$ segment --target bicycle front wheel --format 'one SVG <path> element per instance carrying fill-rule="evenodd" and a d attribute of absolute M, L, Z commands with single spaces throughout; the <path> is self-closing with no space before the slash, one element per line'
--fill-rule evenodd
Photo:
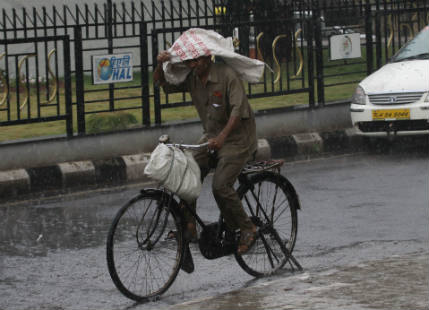
<path fill-rule="evenodd" d="M 121 208 L 114 219 L 107 238 L 107 260 L 109 272 L 112 279 L 119 291 L 129 298 L 139 302 L 150 300 L 164 293 L 171 285 L 175 279 L 179 270 L 183 253 L 182 233 L 179 218 L 167 204 L 168 196 L 163 195 L 162 191 L 153 190 L 151 191 L 144 191 Z"/>
<path fill-rule="evenodd" d="M 278 174 L 270 172 L 263 172 L 251 176 L 248 184 L 239 188 L 238 192 L 242 200 L 243 206 L 246 211 L 251 218 L 254 224 L 258 226 L 260 233 L 254 245 L 246 254 L 242 255 L 236 254 L 235 256 L 240 266 L 248 273 L 253 276 L 257 277 L 269 275 L 275 272 L 284 266 L 288 259 L 284 249 L 291 253 L 294 247 L 296 239 L 298 222 L 297 213 L 298 206 L 296 194 L 291 190 L 291 186 L 285 178 Z M 283 244 L 278 243 L 280 239 Z"/>

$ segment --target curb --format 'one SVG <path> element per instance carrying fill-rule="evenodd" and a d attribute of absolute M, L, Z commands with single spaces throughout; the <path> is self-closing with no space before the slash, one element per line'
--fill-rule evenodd
<path fill-rule="evenodd" d="M 17 169 L 19 170 L 0 171 L 0 197 L 13 197 L 30 192 L 30 177 L 26 170 L 22 169 Z"/>
<path fill-rule="evenodd" d="M 150 153 L 141 153 L 100 160 L 60 163 L 53 166 L 14 170 L 0 171 L 0 200 L 17 199 L 23 196 L 33 194 L 43 195 L 53 191 L 60 192 L 131 183 L 151 181 L 143 174 L 144 169 L 150 158 Z M 405 137 L 398 143 L 390 145 L 391 141 L 387 139 L 374 140 L 374 139 L 356 135 L 353 128 L 331 132 L 294 134 L 290 136 L 274 137 L 258 140 L 258 150 L 257 161 L 272 158 L 283 158 L 289 161 L 335 153 L 346 153 L 382 149 L 388 145 L 405 149 L 411 147 L 427 147 L 429 140 L 426 136 Z"/>
<path fill-rule="evenodd" d="M 95 170 L 95 165 L 90 161 L 80 161 L 76 162 L 72 162 L 62 163 L 58 164 L 62 177 L 62 186 L 64 189 L 72 187 L 79 187 L 94 184 L 96 183 Z"/>

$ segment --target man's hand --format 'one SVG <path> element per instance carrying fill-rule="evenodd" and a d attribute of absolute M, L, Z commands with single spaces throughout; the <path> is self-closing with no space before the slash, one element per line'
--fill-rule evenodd
<path fill-rule="evenodd" d="M 164 72 L 162 67 L 162 63 L 169 60 L 171 57 L 170 53 L 166 51 L 161 51 L 157 56 L 157 65 L 154 71 L 154 73 L 153 77 L 154 81 L 157 85 L 162 86 L 165 84 Z"/>
<path fill-rule="evenodd" d="M 171 57 L 170 53 L 167 51 L 162 51 L 158 54 L 157 59 L 158 64 L 162 64 L 163 62 L 168 61 Z"/>
<path fill-rule="evenodd" d="M 240 120 L 241 119 L 236 116 L 231 116 L 228 121 L 228 122 L 221 132 L 219 133 L 217 137 L 208 139 L 208 148 L 212 150 L 220 150 L 223 146 L 225 142 L 225 139 L 229 136 L 230 132 L 234 130 L 237 126 L 239 124 Z"/>
<path fill-rule="evenodd" d="M 224 144 L 225 140 L 226 139 L 222 136 L 224 135 L 218 135 L 217 137 L 209 139 L 208 142 L 208 148 L 211 150 L 220 150 Z"/>

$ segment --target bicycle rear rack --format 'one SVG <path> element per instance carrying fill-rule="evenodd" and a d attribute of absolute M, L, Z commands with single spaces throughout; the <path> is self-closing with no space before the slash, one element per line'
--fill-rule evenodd
<path fill-rule="evenodd" d="M 242 173 L 243 174 L 247 174 L 254 173 L 271 170 L 276 170 L 279 172 L 281 167 L 284 163 L 284 161 L 282 160 L 268 160 L 264 161 L 255 161 L 247 163 L 245 167 L 243 168 Z"/>

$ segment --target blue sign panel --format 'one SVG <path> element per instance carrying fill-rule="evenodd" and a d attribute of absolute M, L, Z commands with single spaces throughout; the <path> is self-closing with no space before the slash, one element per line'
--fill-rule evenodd
<path fill-rule="evenodd" d="M 92 64 L 93 84 L 104 84 L 122 82 L 128 82 L 133 80 L 133 62 L 132 53 L 126 54 L 102 55 L 96 56 L 92 56 Z"/>

